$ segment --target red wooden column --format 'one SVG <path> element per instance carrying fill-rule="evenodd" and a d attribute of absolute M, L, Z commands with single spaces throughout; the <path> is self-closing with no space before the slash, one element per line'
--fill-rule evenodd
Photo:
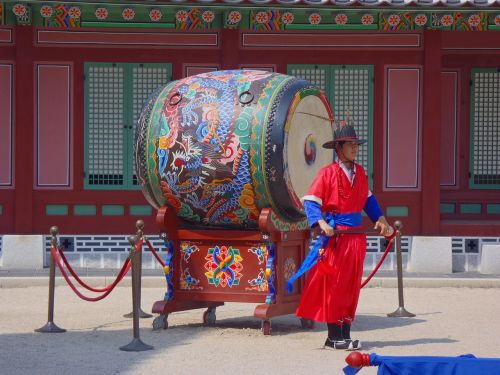
<path fill-rule="evenodd" d="M 442 66 L 441 43 L 441 32 L 432 30 L 424 30 L 424 70 L 423 84 L 422 139 L 422 179 L 421 226 L 423 235 L 438 235 L 440 230 L 440 164 L 441 124 L 441 72 Z"/>
<path fill-rule="evenodd" d="M 15 88 L 15 95 L 14 149 L 14 168 L 15 183 L 14 206 L 14 234 L 30 234 L 33 230 L 33 178 L 34 156 L 34 100 L 33 96 L 34 82 L 33 59 L 33 26 L 18 26 L 15 28 L 16 48 L 15 57 L 16 61 Z"/>
<path fill-rule="evenodd" d="M 240 62 L 239 53 L 240 50 L 239 31 L 238 29 L 228 29 L 222 28 L 220 35 L 220 57 L 221 69 L 237 69 Z"/>

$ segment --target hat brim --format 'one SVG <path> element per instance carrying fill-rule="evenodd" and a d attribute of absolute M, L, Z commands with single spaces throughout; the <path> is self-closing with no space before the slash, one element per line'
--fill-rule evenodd
<path fill-rule="evenodd" d="M 359 139 L 345 138 L 342 138 L 334 140 L 324 143 L 322 146 L 322 147 L 327 149 L 331 149 L 335 148 L 335 143 L 339 142 L 352 141 L 358 143 L 359 145 L 364 144 L 368 141 L 366 140 Z"/>

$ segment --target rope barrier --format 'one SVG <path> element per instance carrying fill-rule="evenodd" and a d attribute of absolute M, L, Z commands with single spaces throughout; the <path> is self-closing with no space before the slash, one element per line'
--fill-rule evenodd
<path fill-rule="evenodd" d="M 103 299 L 112 292 L 112 291 L 121 280 L 125 274 L 122 275 L 121 278 L 117 277 L 114 282 L 105 288 L 105 292 L 101 295 L 96 297 L 88 297 L 84 295 L 78 290 L 69 277 L 61 263 L 61 261 L 56 250 L 56 246 L 52 245 L 51 250 L 52 255 L 64 278 L 70 287 L 75 293 L 78 297 L 86 301 L 92 302 L 96 302 Z M 142 246 L 142 239 L 136 244 L 136 252 L 140 251 Z M 128 263 L 130 266 L 130 259 L 124 263 Z M 126 268 L 129 268 L 128 264 Z"/>
<path fill-rule="evenodd" d="M 80 279 L 67 260 L 63 251 L 61 247 L 58 246 L 58 251 L 61 258 L 65 266 L 70 273 L 81 286 L 90 291 L 95 292 L 104 292 L 111 288 L 111 289 L 122 280 L 125 275 L 127 274 L 131 267 L 131 263 L 130 258 L 126 259 L 117 277 L 113 283 L 103 288 L 95 288 L 90 286 Z"/>
<path fill-rule="evenodd" d="M 394 235 L 390 240 L 390 241 L 380 260 L 379 261 L 376 266 L 364 281 L 362 282 L 361 287 L 362 288 L 367 284 L 376 273 L 384 261 L 387 255 L 391 249 L 393 245 L 394 241 Z"/>
<path fill-rule="evenodd" d="M 163 269 L 165 266 L 165 264 L 159 256 L 149 240 L 150 239 L 145 238 L 146 243 L 148 247 L 149 248 L 156 259 L 162 266 Z"/>

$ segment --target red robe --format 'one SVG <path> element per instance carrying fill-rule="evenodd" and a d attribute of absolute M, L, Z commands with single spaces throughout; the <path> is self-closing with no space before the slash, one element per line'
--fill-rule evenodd
<path fill-rule="evenodd" d="M 326 262 L 331 267 L 319 267 L 317 263 L 309 270 L 305 286 L 296 312 L 297 316 L 312 320 L 338 324 L 349 323 L 354 320 L 359 297 L 364 260 L 366 252 L 366 234 L 341 234 L 330 238 L 321 261 Z M 356 172 L 353 186 L 340 166 L 335 162 L 321 169 L 307 193 L 307 199 L 316 200 L 321 206 L 322 212 L 341 213 L 353 213 L 362 211 L 368 196 L 368 183 L 365 171 L 361 165 L 356 164 Z M 336 229 L 362 229 L 362 227 L 349 227 L 336 225 Z"/>

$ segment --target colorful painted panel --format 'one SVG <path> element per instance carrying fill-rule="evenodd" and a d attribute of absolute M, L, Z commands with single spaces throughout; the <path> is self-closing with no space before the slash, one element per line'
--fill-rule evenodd
<path fill-rule="evenodd" d="M 252 10 L 250 13 L 250 25 L 252 30 L 267 30 L 265 31 L 274 30 L 283 30 L 285 27 L 285 23 L 282 18 L 283 10 Z"/>
<path fill-rule="evenodd" d="M 242 275 L 243 267 L 242 263 L 243 259 L 240 254 L 239 250 L 232 247 L 220 246 L 222 247 L 216 246 L 213 248 L 209 248 L 207 256 L 205 258 L 207 261 L 204 266 L 207 271 L 205 274 L 209 283 L 214 286 L 223 288 L 227 286 L 230 288 L 234 285 L 239 285 Z"/>
<path fill-rule="evenodd" d="M 314 177 L 317 170 L 332 161 L 332 153 L 315 146 L 315 154 L 309 163 L 306 147 L 308 134 L 318 134 L 318 143 L 331 139 L 330 109 L 325 97 L 318 89 L 312 88 L 308 82 L 284 75 L 262 71 L 238 70 L 212 72 L 186 78 L 172 83 L 154 93 L 144 108 L 136 136 L 136 168 L 146 197 L 153 206 L 158 207 L 167 204 L 173 207 L 181 219 L 211 226 L 229 226 L 255 228 L 260 211 L 263 207 L 273 207 L 279 217 L 293 227 L 290 223 L 303 223 L 304 216 L 299 198 L 304 195 L 309 183 L 305 175 Z"/>
<path fill-rule="evenodd" d="M 42 19 L 42 24 L 45 26 L 63 28 L 77 28 L 81 26 L 81 22 L 82 10 L 80 6 L 67 5 L 61 4 L 55 5 L 44 5 L 40 8 L 39 12 Z"/>
<path fill-rule="evenodd" d="M 12 11 L 15 16 L 15 23 L 18 25 L 30 25 L 32 22 L 32 9 L 31 4 L 16 3 L 12 5 Z"/>
<path fill-rule="evenodd" d="M 469 12 L 455 11 L 457 12 L 432 13 L 432 28 L 439 28 L 447 30 L 460 31 L 485 31 L 488 27 L 488 14 L 484 12 Z"/>
<path fill-rule="evenodd" d="M 208 30 L 213 28 L 213 24 L 216 18 L 216 13 L 212 10 L 208 10 L 196 8 L 190 9 L 184 9 L 178 10 L 175 14 L 175 21 L 176 29 L 189 30 Z"/>
<path fill-rule="evenodd" d="M 200 8 L 195 4 L 185 7 L 181 7 L 173 1 L 169 4 L 132 4 L 88 2 L 80 2 L 74 1 L 69 4 L 28 1 L 24 2 L 0 3 L 0 24 L 32 24 L 61 28 L 99 27 L 142 28 L 175 28 L 181 30 L 213 30 L 221 27 L 263 31 L 302 30 L 379 30 L 396 32 L 421 29 L 437 29 L 463 31 L 500 30 L 500 14 L 494 6 L 486 7 L 496 2 L 477 0 L 473 2 L 481 7 L 464 7 L 466 2 L 449 1 L 454 7 L 432 7 L 430 3 L 428 8 L 403 4 L 399 1 L 390 2 L 393 7 L 372 7 L 368 9 L 359 6 L 351 7 L 354 2 L 343 2 L 333 5 L 328 2 L 306 1 L 301 6 L 299 1 L 284 9 L 275 1 L 259 2 L 259 9 L 252 9 L 229 0 L 222 6 L 207 7 L 211 1 L 199 0 Z M 369 5 L 379 5 L 380 3 L 365 2 Z"/>
<path fill-rule="evenodd" d="M 240 293 L 260 293 L 264 294 L 268 292 L 268 283 L 265 270 L 268 259 L 268 254 L 266 246 L 260 243 L 240 243 L 234 240 L 231 245 L 224 243 L 216 243 L 184 240 L 180 244 L 180 251 L 176 261 L 180 268 L 180 276 L 179 289 L 185 291 L 223 292 Z"/>

